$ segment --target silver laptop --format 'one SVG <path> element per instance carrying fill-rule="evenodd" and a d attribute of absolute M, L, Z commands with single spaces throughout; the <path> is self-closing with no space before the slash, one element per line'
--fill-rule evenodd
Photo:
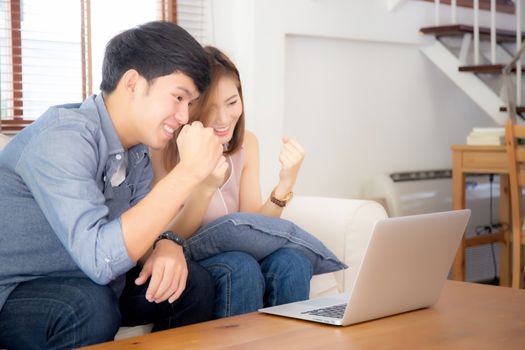
<path fill-rule="evenodd" d="M 351 292 L 347 293 L 265 308 L 259 309 L 260 312 L 330 324 L 344 326 L 431 306 L 438 299 L 470 216 L 470 209 L 383 219 L 376 222 Z"/>

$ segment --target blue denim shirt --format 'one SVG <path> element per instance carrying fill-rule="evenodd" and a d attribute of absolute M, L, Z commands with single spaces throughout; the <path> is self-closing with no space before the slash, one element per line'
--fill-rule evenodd
<path fill-rule="evenodd" d="M 141 144 L 135 146 L 126 151 L 120 142 L 101 95 L 91 97 L 82 103 L 53 107 L 48 110 L 35 122 L 17 135 L 0 153 L 0 310 L 12 290 L 21 282 L 45 276 L 79 275 L 88 277 L 98 284 L 111 283 L 118 295 L 123 287 L 123 275 L 134 265 L 125 248 L 121 226 L 120 215 L 149 193 L 152 173 L 147 147 Z M 111 180 L 122 161 L 127 161 L 126 176 L 122 184 L 112 187 Z"/>

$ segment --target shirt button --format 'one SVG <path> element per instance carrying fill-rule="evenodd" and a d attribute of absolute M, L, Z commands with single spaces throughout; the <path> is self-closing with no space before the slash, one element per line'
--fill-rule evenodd
<path fill-rule="evenodd" d="M 119 154 L 117 154 L 115 158 L 118 160 L 121 160 L 122 156 Z"/>
<path fill-rule="evenodd" d="M 104 176 L 103 179 L 103 181 L 107 181 L 107 176 Z"/>

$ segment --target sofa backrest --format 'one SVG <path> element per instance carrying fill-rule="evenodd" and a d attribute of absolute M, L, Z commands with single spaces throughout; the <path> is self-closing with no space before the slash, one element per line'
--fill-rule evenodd
<path fill-rule="evenodd" d="M 11 137 L 8 136 L 1 133 L 0 134 L 0 150 L 4 148 L 7 143 L 11 140 Z"/>

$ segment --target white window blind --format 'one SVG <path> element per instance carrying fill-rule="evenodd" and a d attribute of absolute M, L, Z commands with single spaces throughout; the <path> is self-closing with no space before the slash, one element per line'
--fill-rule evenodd
<path fill-rule="evenodd" d="M 176 22 L 185 29 L 198 41 L 204 46 L 213 42 L 213 34 L 211 28 L 212 8 L 210 0 L 176 0 Z"/>

